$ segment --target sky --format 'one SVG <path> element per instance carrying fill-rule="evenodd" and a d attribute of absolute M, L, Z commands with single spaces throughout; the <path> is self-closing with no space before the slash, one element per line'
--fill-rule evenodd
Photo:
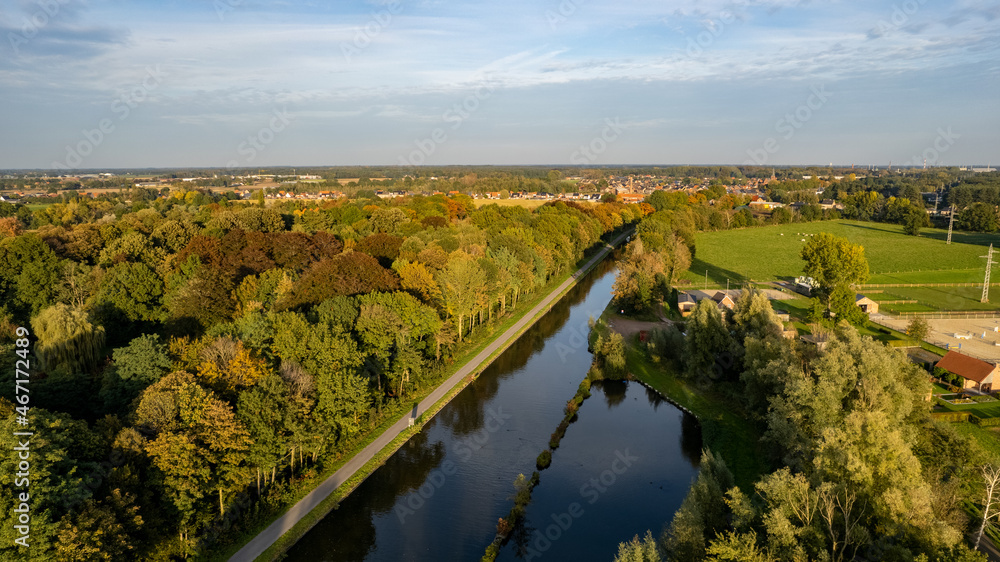
<path fill-rule="evenodd" d="M 87 169 L 157 167 L 221 167 L 490 164 L 589 165 L 643 164 L 878 165 L 983 165 L 1000 163 L 1000 0 L 900 0 L 838 1 L 802 0 L 505 0 L 501 2 L 432 0 L 299 2 L 291 0 L 0 0 L 0 169 Z"/>

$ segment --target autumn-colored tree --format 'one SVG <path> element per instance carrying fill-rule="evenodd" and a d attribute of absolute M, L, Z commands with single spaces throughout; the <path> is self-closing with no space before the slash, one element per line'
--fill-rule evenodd
<path fill-rule="evenodd" d="M 286 309 L 308 304 L 316 304 L 336 295 L 353 295 L 376 291 L 392 291 L 398 287 L 398 280 L 392 272 L 382 267 L 372 256 L 359 252 L 348 252 L 317 262 L 295 283 L 291 293 L 283 304 Z"/>

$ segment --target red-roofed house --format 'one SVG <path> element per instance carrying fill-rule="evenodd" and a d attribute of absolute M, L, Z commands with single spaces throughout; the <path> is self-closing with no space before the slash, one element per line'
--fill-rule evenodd
<path fill-rule="evenodd" d="M 963 388 L 973 388 L 985 392 L 991 392 L 993 381 L 998 369 L 996 365 L 951 350 L 935 365 L 964 379 Z"/>

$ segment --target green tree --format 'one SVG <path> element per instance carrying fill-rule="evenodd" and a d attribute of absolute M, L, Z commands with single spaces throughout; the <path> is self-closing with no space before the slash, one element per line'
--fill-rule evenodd
<path fill-rule="evenodd" d="M 823 294 L 829 295 L 836 285 L 850 285 L 862 283 L 868 279 L 869 269 L 863 245 L 849 243 L 848 239 L 825 233 L 821 233 L 812 238 L 802 249 L 800 255 L 806 263 L 804 270 L 806 275 L 812 277 L 819 286 Z"/>
<path fill-rule="evenodd" d="M 217 491 L 220 515 L 224 515 L 227 494 L 240 488 L 248 482 L 247 457 L 252 439 L 227 404 L 215 398 L 214 394 L 198 385 L 190 373 L 178 372 L 168 375 L 145 390 L 136 412 L 136 425 L 154 433 L 154 438 L 146 446 L 146 450 L 163 479 L 169 498 L 181 516 L 180 525 L 183 530 L 193 523 L 192 519 L 199 501 Z"/>
<path fill-rule="evenodd" d="M 615 557 L 614 562 L 659 562 L 663 559 L 658 546 L 650 531 L 647 532 L 644 538 L 640 539 L 638 535 L 634 536 L 632 540 L 624 543 L 620 543 L 617 555 Z"/>
<path fill-rule="evenodd" d="M 697 561 L 705 558 L 708 540 L 728 527 L 728 508 L 726 502 L 726 491 L 734 487 L 734 481 L 731 473 L 722 459 L 707 449 L 702 452 L 699 474 L 661 539 L 671 560 Z"/>
<path fill-rule="evenodd" d="M 166 346 L 160 343 L 159 335 L 153 334 L 144 334 L 132 340 L 127 346 L 115 349 L 112 354 L 113 363 L 111 368 L 105 370 L 100 395 L 108 411 L 124 413 L 125 407 L 140 394 L 143 389 L 157 381 L 171 369 L 171 362 L 166 352 Z"/>
<path fill-rule="evenodd" d="M 735 365 L 736 357 L 734 342 L 726 322 L 714 301 L 710 299 L 700 300 L 687 323 L 686 355 L 688 376 L 704 380 L 721 378 Z"/>
<path fill-rule="evenodd" d="M 37 234 L 29 233 L 17 237 L 0 239 L 0 302 L 8 303 L 15 312 L 26 317 L 37 314 L 44 308 L 54 302 L 63 268 L 61 261 L 47 244 Z"/>
<path fill-rule="evenodd" d="M 105 331 L 103 327 L 93 323 L 86 311 L 59 303 L 42 311 L 39 315 L 31 320 L 35 335 L 40 339 L 34 351 L 39 358 L 42 368 L 49 372 L 58 371 L 69 374 L 89 371 L 96 366 L 103 353 L 105 338 Z"/>
<path fill-rule="evenodd" d="M 902 222 L 904 227 L 903 232 L 908 235 L 918 236 L 922 227 L 929 226 L 929 219 L 926 211 L 922 209 L 917 209 L 911 206 L 904 216 Z"/>
<path fill-rule="evenodd" d="M 868 319 L 867 315 L 856 303 L 857 294 L 845 284 L 837 284 L 829 297 L 829 304 L 830 310 L 836 314 L 837 320 L 843 320 L 855 326 L 860 326 L 866 323 Z"/>
<path fill-rule="evenodd" d="M 992 205 L 981 202 L 976 202 L 960 213 L 957 218 L 958 225 L 961 229 L 966 230 L 980 232 L 995 232 L 998 227 L 997 209 Z"/>
<path fill-rule="evenodd" d="M 437 274 L 437 279 L 441 292 L 444 308 L 449 316 L 457 321 L 457 331 L 459 343 L 463 340 L 464 326 L 464 319 L 471 315 L 476 304 L 476 297 L 479 290 L 485 283 L 485 275 L 477 262 L 463 252 L 458 252 L 450 257 L 447 266 Z"/>
<path fill-rule="evenodd" d="M 908 324 L 906 330 L 907 335 L 916 342 L 921 342 L 927 339 L 930 329 L 928 324 L 925 319 L 918 317 L 914 317 Z"/>
<path fill-rule="evenodd" d="M 131 321 L 157 321 L 163 319 L 162 299 L 164 288 L 163 280 L 148 265 L 141 263 L 124 262 L 113 266 L 107 272 L 102 280 L 96 297 L 98 302 L 109 307 Z"/>

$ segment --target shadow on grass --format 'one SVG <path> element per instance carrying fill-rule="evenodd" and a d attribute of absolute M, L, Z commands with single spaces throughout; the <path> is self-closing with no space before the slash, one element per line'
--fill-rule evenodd
<path fill-rule="evenodd" d="M 693 258 L 689 271 L 695 275 L 702 274 L 702 284 L 704 281 L 704 275 L 707 270 L 709 283 L 715 285 L 719 285 L 726 284 L 727 280 L 735 286 L 746 278 L 746 275 L 735 272 L 704 261 L 699 258 Z M 697 289 L 699 285 L 699 281 L 692 281 L 691 285 L 684 288 Z"/>

